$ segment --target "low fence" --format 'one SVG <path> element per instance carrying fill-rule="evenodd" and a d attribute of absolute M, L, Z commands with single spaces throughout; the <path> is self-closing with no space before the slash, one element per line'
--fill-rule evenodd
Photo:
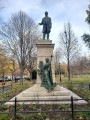
<path fill-rule="evenodd" d="M 61 85 L 65 87 L 65 86 L 68 87 L 66 86 L 71 85 L 75 88 L 76 88 L 80 85 L 86 90 L 90 90 L 90 84 L 79 83 L 75 83 L 69 82 L 71 83 L 59 83 L 59 85 Z M 4 85 L 0 86 L 0 93 L 7 91 L 12 91 L 13 87 L 13 84 L 6 84 L 8 85 Z M 32 81 L 33 83 L 31 84 L 35 84 L 36 82 L 37 81 Z M 13 83 L 16 84 L 20 84 L 18 83 Z M 24 82 L 25 82 L 25 81 L 24 80 Z"/>
<path fill-rule="evenodd" d="M 11 91 L 12 89 L 12 84 L 7 84 L 9 85 L 4 85 L 0 86 L 0 93 L 7 91 Z"/>
<path fill-rule="evenodd" d="M 20 82 L 15 82 L 17 83 L 14 82 L 10 84 L 5 84 L 7 83 L 0 85 L 0 93 L 8 91 L 12 91 L 13 87 L 13 83 L 15 85 L 21 85 Z M 34 84 L 36 83 L 36 80 L 33 80 L 29 82 L 33 82 L 31 83 Z M 23 83 L 27 82 L 27 80 L 23 80 Z"/>
<path fill-rule="evenodd" d="M 74 101 L 81 100 L 85 100 L 89 101 L 90 99 L 73 99 L 72 95 L 71 98 L 71 99 L 56 100 L 17 100 L 17 98 L 15 98 L 15 101 L 0 101 L 1 104 L 7 102 L 14 102 L 14 111 L 12 112 L 8 111 L 10 112 L 0 112 L 0 114 L 14 114 L 14 120 L 16 120 L 18 112 L 19 113 L 21 114 L 30 113 L 28 114 L 33 113 L 51 113 L 49 112 L 56 113 L 66 113 L 64 112 L 69 113 L 71 113 L 71 119 L 74 120 L 76 120 L 74 118 L 74 114 L 77 112 L 90 112 L 90 110 L 78 110 L 74 109 Z M 34 110 L 26 111 L 17 111 L 17 108 L 18 102 L 24 102 L 22 103 L 27 102 L 42 102 L 45 101 L 43 102 L 47 101 L 45 102 L 51 101 L 55 101 L 53 102 L 60 101 L 70 101 L 71 105 L 70 103 L 71 107 L 71 109 L 69 110 L 46 110 L 42 111 L 44 110 L 32 111 Z"/>
<path fill-rule="evenodd" d="M 58 84 L 61 85 L 65 87 L 66 86 L 67 87 L 69 85 L 74 86 L 72 87 L 77 88 L 79 85 L 79 87 L 82 86 L 82 88 L 86 90 L 90 90 L 90 83 L 87 84 L 85 83 L 80 82 L 82 83 L 72 83 L 74 82 L 62 83 L 62 82 Z"/>

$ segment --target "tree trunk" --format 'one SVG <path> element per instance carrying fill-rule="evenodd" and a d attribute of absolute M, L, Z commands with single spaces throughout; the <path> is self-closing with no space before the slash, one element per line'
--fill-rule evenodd
<path fill-rule="evenodd" d="M 68 67 L 67 65 L 68 73 L 68 81 L 70 81 L 70 69 L 69 58 L 68 60 Z"/>
<path fill-rule="evenodd" d="M 12 85 L 13 83 L 13 71 L 12 73 Z"/>
<path fill-rule="evenodd" d="M 32 70 L 29 71 L 30 75 L 30 80 L 32 80 Z"/>
<path fill-rule="evenodd" d="M 24 71 L 22 67 L 20 69 L 20 85 L 24 84 L 23 83 L 23 73 Z"/>

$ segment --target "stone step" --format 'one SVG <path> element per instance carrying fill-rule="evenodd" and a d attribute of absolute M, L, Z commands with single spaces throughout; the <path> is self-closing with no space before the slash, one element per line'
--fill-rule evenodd
<path fill-rule="evenodd" d="M 48 102 L 44 101 L 39 101 L 31 102 L 33 101 L 29 102 L 30 101 L 26 102 L 17 102 L 17 104 L 23 105 L 23 104 L 27 105 L 34 104 L 71 104 L 71 101 L 46 101 Z M 79 105 L 83 105 L 87 104 L 87 102 L 83 100 L 79 100 L 77 101 L 73 101 L 74 104 Z M 15 105 L 15 102 L 7 102 L 4 104 L 10 106 L 13 105 L 11 106 Z"/>
<path fill-rule="evenodd" d="M 22 97 L 31 97 L 34 96 L 32 97 L 37 96 L 66 96 L 70 95 L 70 92 L 68 91 L 54 91 L 49 93 L 47 92 L 32 92 L 22 93 Z"/>
<path fill-rule="evenodd" d="M 56 86 L 52 92 L 48 93 L 48 89 L 47 91 L 44 87 L 42 87 L 38 84 L 35 85 L 22 92 L 16 96 L 17 100 L 32 100 L 27 102 L 22 101 L 24 102 L 19 102 L 16 104 L 71 104 L 71 97 L 72 95 L 74 99 L 79 99 L 81 98 L 72 92 L 73 91 L 68 90 L 65 88 L 58 85 Z M 74 103 L 79 105 L 83 104 L 87 104 L 88 103 L 84 100 L 77 100 L 79 101 L 74 101 Z M 6 102 L 5 105 L 10 105 L 8 106 L 15 105 L 15 102 Z M 15 101 L 15 97 L 10 100 L 11 101 Z M 33 101 L 34 100 L 38 100 L 40 101 Z M 54 100 L 55 101 L 50 101 L 50 100 Z M 68 101 L 65 100 L 68 99 Z M 43 100 L 43 101 L 41 101 L 39 100 Z M 48 100 L 46 101 L 44 101 L 44 100 Z"/>
<path fill-rule="evenodd" d="M 37 86 L 34 85 L 31 90 L 33 92 L 40 92 L 45 91 L 43 92 L 48 92 L 48 90 L 43 87 L 42 88 L 40 84 L 36 85 Z M 55 91 L 60 91 L 60 86 L 58 85 L 52 90 Z"/>
<path fill-rule="evenodd" d="M 36 97 L 20 97 L 16 99 L 18 100 L 63 100 L 63 101 L 67 99 L 71 99 L 71 96 L 38 96 Z M 75 96 L 72 98 L 77 99 L 77 97 Z M 47 101 L 47 102 L 48 102 L 49 101 Z"/>

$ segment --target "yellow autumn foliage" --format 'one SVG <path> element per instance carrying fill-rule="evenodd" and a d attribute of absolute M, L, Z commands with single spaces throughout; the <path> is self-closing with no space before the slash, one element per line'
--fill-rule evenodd
<path fill-rule="evenodd" d="M 15 60 L 12 59 L 7 57 L 5 54 L 6 54 L 5 51 L 1 46 L 0 44 L 0 77 L 6 77 L 12 72 L 14 72 L 17 65 L 17 62 L 16 64 Z"/>

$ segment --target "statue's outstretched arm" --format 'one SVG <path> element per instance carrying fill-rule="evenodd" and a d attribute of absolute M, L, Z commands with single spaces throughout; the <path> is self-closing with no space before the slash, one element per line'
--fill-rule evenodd
<path fill-rule="evenodd" d="M 40 24 L 39 22 L 39 25 L 43 25 L 43 18 Z"/>

